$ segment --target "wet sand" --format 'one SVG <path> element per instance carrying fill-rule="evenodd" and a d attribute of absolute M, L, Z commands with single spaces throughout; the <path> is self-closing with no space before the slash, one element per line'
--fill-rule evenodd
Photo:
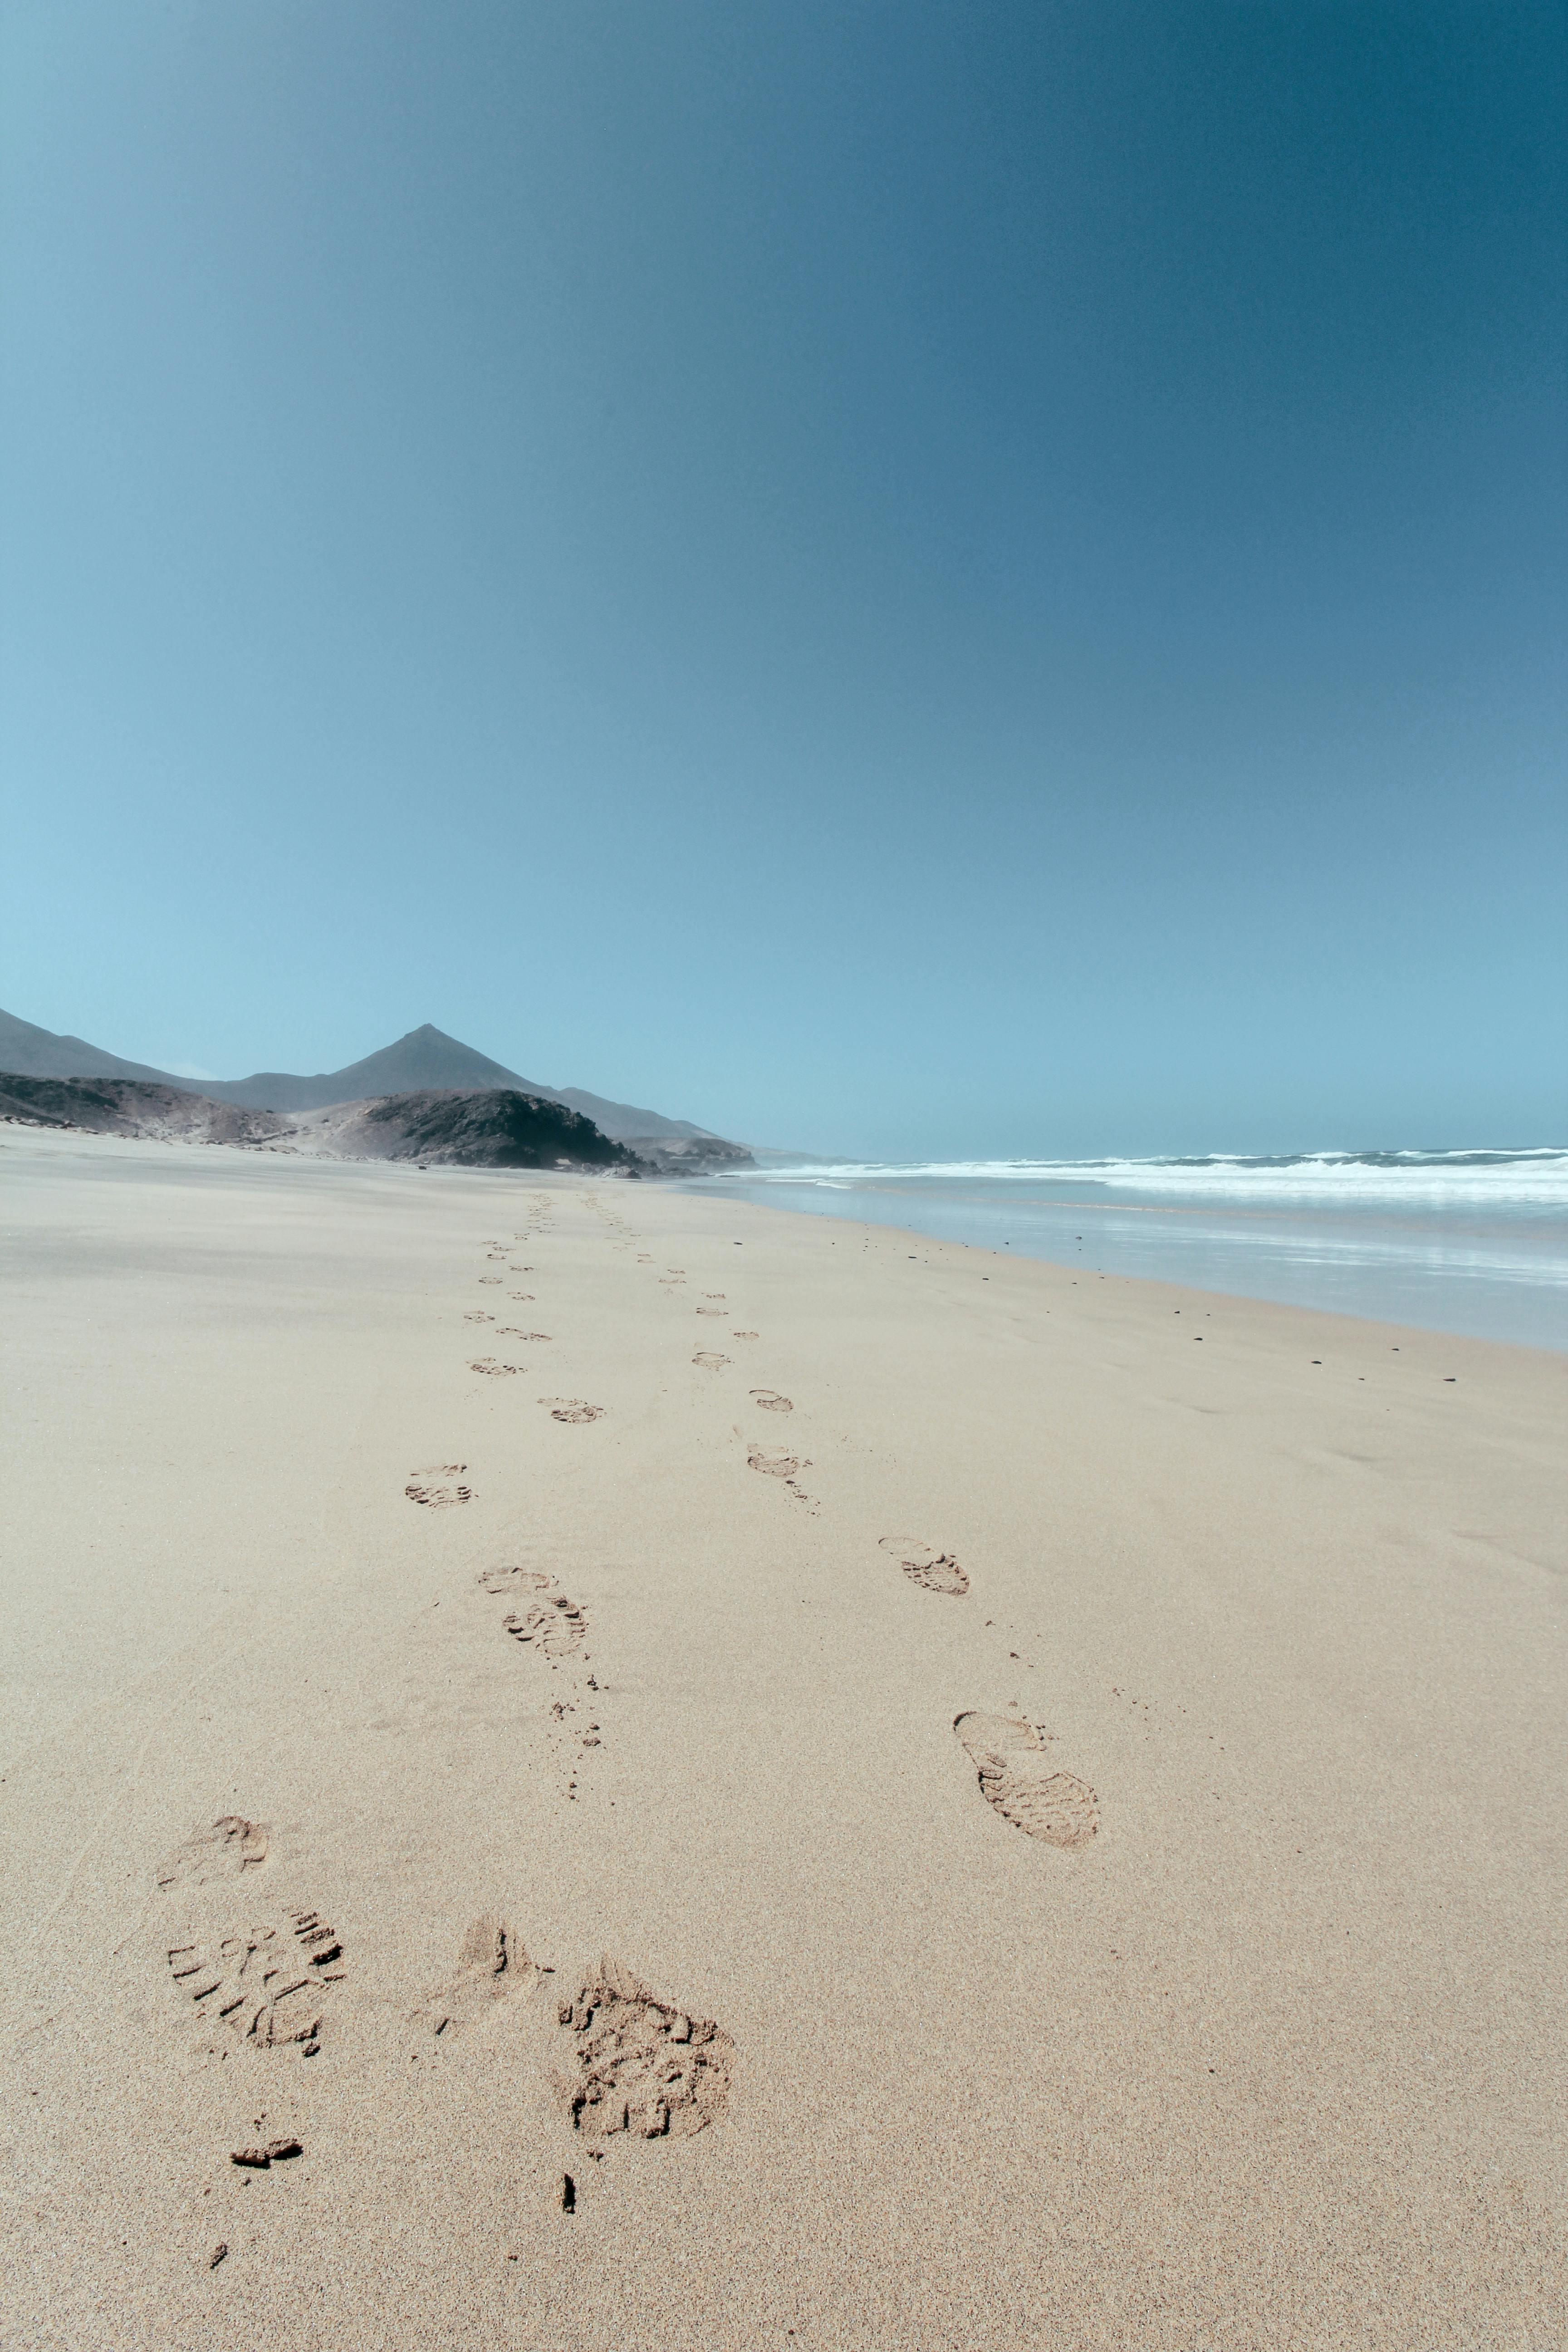
<path fill-rule="evenodd" d="M 8 2344 L 57 2347 L 1532 2347 L 1564 2340 L 1563 1360 L 1068 1269 L 635 1183 L 350 1166 L 0 1129 L 5 1255 L 3 2234 Z"/>

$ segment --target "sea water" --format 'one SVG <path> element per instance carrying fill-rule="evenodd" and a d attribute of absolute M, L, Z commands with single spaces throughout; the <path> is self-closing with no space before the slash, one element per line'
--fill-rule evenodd
<path fill-rule="evenodd" d="M 906 1230 L 1108 1275 L 1135 1276 L 1409 1325 L 1568 1350 L 1568 1150 L 1325 1151 L 1293 1156 L 945 1162 L 910 1165 L 785 1161 L 691 1181 L 687 1189 Z"/>

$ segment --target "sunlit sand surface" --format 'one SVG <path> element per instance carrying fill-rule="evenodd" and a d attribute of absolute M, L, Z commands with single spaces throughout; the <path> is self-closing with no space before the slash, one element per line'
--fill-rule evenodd
<path fill-rule="evenodd" d="M 44 2347 L 1546 2347 L 1564 2334 L 1563 1363 L 1552 1356 L 1075 1271 L 635 1182 L 342 1166 L 0 1129 L 6 1247 L 4 2249 L 9 2343 Z"/>

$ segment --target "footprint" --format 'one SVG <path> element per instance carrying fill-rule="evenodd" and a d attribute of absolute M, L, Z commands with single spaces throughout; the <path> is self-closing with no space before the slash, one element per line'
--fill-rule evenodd
<path fill-rule="evenodd" d="M 721 1320 L 723 1312 L 722 1308 L 700 1307 L 694 1311 L 700 1316 L 711 1317 Z"/>
<path fill-rule="evenodd" d="M 289 1912 L 287 1927 L 253 1926 L 210 1944 L 198 1942 L 169 1948 L 167 1958 L 177 1987 L 209 2017 L 220 2018 L 240 2037 L 267 2047 L 315 2042 L 320 2031 L 324 1989 L 342 1980 L 342 1948 L 335 1933 L 312 1911 Z"/>
<path fill-rule="evenodd" d="M 515 1594 L 527 1591 L 541 1591 L 550 1590 L 555 1581 L 548 1572 L 504 1563 L 480 1571 L 476 1580 L 482 1589 L 493 1594 Z"/>
<path fill-rule="evenodd" d="M 1037 1728 L 1020 1718 L 968 1711 L 955 1718 L 953 1728 L 977 1769 L 982 1792 L 1005 1819 L 1027 1833 L 1068 1851 L 1086 1845 L 1097 1833 L 1099 1824 L 1096 1794 L 1088 1783 L 1069 1773 L 1047 1769 L 1044 1740 Z"/>
<path fill-rule="evenodd" d="M 970 1590 L 968 1576 L 953 1555 L 937 1552 L 933 1548 L 912 1538 L 890 1538 L 880 1539 L 880 1548 L 896 1557 L 907 1576 L 927 1590 L 954 1596 L 965 1595 Z"/>
<path fill-rule="evenodd" d="M 777 1391 L 766 1389 L 756 1389 L 750 1392 L 754 1402 L 762 1409 L 773 1412 L 789 1412 L 793 1411 L 793 1402 Z"/>
<path fill-rule="evenodd" d="M 510 1614 L 503 1622 L 506 1630 L 519 1643 L 534 1644 L 547 1656 L 565 1655 L 582 1647 L 587 1626 L 581 1609 L 563 1593 L 553 1591 L 528 1606 L 521 1613 Z"/>
<path fill-rule="evenodd" d="M 515 1303 L 535 1303 L 533 1294 L 509 1293 L 509 1298 Z"/>
<path fill-rule="evenodd" d="M 697 2019 L 662 2000 L 607 1957 L 585 1977 L 575 2000 L 561 2003 L 558 2022 L 573 2035 L 574 2066 L 564 2085 L 574 2127 L 587 2137 L 605 2137 L 625 2131 L 653 2138 L 692 2135 L 721 2117 L 728 2105 L 734 2053 L 731 2039 L 711 2021 Z"/>
<path fill-rule="evenodd" d="M 721 1301 L 725 1299 L 726 1294 L 721 1293 L 704 1293 L 703 1297 L 707 1299 L 712 1301 Z"/>
<path fill-rule="evenodd" d="M 483 1310 L 465 1311 L 464 1319 L 469 1322 L 478 1324 L 493 1323 L 494 1317 Z"/>
<path fill-rule="evenodd" d="M 738 1339 L 751 1340 L 758 1339 L 760 1335 L 755 1330 L 733 1330 L 731 1336 Z"/>
<path fill-rule="evenodd" d="M 471 1370 L 481 1375 L 498 1377 L 516 1374 L 525 1369 L 521 1366 L 491 1359 L 473 1360 L 468 1366 Z"/>
<path fill-rule="evenodd" d="M 721 1353 L 707 1350 L 699 1350 L 692 1358 L 692 1363 L 704 1369 L 716 1370 L 723 1368 L 731 1360 Z"/>
<path fill-rule="evenodd" d="M 462 1464 L 426 1465 L 412 1472 L 405 1491 L 406 1497 L 415 1503 L 434 1508 L 439 1508 L 465 1503 L 471 1498 L 471 1489 L 467 1486 L 454 1483 L 467 1466 Z"/>
<path fill-rule="evenodd" d="M 753 1445 L 748 1451 L 748 1465 L 753 1471 L 788 1480 L 810 1464 L 783 1450 L 769 1450 Z"/>
<path fill-rule="evenodd" d="M 266 1825 L 232 1815 L 219 1817 L 211 1827 L 189 1837 L 156 1870 L 158 1887 L 166 1889 L 184 1883 L 197 1886 L 237 1878 L 265 1862 L 268 1851 L 269 1834 Z"/>
<path fill-rule="evenodd" d="M 494 2004 L 517 1992 L 531 1990 L 539 1977 L 524 1948 L 513 1939 L 504 1922 L 486 1916 L 472 1922 L 463 1936 L 454 1977 L 433 1992 L 419 2013 L 437 2037 L 482 2015 Z"/>
<path fill-rule="evenodd" d="M 550 1409 L 554 1419 L 562 1423 L 579 1423 L 592 1422 L 603 1416 L 605 1409 L 580 1400 L 545 1398 L 538 1400 L 539 1403 Z"/>
<path fill-rule="evenodd" d="M 502 1278 L 499 1276 L 485 1276 L 477 1278 L 481 1286 L 500 1286 Z"/>

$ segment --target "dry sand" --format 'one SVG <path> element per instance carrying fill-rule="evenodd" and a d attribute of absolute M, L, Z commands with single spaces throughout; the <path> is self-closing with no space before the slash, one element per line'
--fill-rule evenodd
<path fill-rule="evenodd" d="M 5 1129 L 0 1139 L 6 1243 L 4 2226 L 7 2345 L 68 2347 L 1551 2347 L 1564 2342 L 1563 1360 L 1057 1268 L 635 1184 L 333 1166 Z"/>

